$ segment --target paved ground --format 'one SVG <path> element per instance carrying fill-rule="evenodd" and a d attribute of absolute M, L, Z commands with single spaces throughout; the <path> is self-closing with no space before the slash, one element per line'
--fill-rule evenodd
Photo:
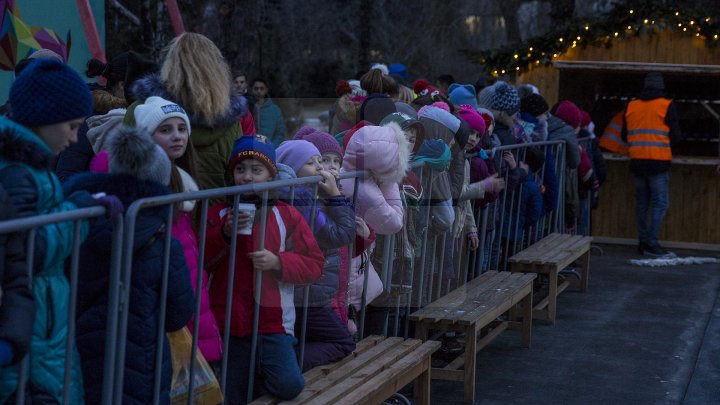
<path fill-rule="evenodd" d="M 604 256 L 594 255 L 591 260 L 590 290 L 586 293 L 565 292 L 558 299 L 558 317 L 555 326 L 534 323 L 531 350 L 521 348 L 519 334 L 507 331 L 478 354 L 477 384 L 477 404 L 720 404 L 720 266 L 716 264 L 651 268 L 630 266 L 626 261 L 637 256 L 632 247 L 604 246 Z M 463 404 L 462 383 L 434 381 L 432 385 L 432 404 Z M 681 256 L 713 256 L 705 252 L 676 251 Z"/>

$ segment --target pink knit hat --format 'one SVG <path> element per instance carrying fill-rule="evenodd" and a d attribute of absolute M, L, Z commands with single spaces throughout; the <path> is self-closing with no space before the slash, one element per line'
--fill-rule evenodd
<path fill-rule="evenodd" d="M 333 153 L 337 155 L 342 159 L 342 153 L 341 148 L 337 140 L 332 136 L 328 133 L 321 131 L 316 131 L 305 134 L 300 138 L 295 139 L 305 140 L 313 144 L 318 149 L 321 154 L 329 153 Z"/>
<path fill-rule="evenodd" d="M 582 118 L 580 109 L 573 102 L 568 100 L 564 100 L 558 104 L 554 114 L 557 117 L 561 119 L 566 123 L 573 128 L 577 128 L 580 127 Z"/>
<path fill-rule="evenodd" d="M 481 115 L 471 106 L 466 104 L 461 105 L 457 115 L 466 122 L 471 129 L 477 131 L 481 137 L 485 133 L 486 129 L 486 125 L 485 121 Z"/>

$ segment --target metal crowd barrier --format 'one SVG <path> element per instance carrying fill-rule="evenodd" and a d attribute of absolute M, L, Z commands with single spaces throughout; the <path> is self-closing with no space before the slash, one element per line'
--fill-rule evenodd
<path fill-rule="evenodd" d="M 516 252 L 550 233 L 565 230 L 564 215 L 565 145 L 561 140 L 494 148 L 491 153 L 498 171 L 508 183 L 510 177 L 501 154 L 510 150 L 521 162 L 528 147 L 541 148 L 546 155 L 554 157 L 552 167 L 545 166 L 538 176 L 541 183 L 553 170 L 557 178 L 557 199 L 554 206 L 547 208 L 535 225 L 524 229 L 515 229 L 514 235 L 523 235 L 519 238 L 502 240 L 506 217 L 514 214 L 516 226 L 519 213 L 517 207 L 522 195 L 521 189 L 504 190 L 495 202 L 478 209 L 473 208 L 480 244 L 478 250 L 469 253 L 464 231 L 457 242 L 453 237 L 453 226 L 442 233 L 432 232 L 433 208 L 439 207 L 439 202 L 431 199 L 438 173 L 421 163 L 413 163 L 410 169 L 416 172 L 423 188 L 415 224 L 417 239 L 405 274 L 401 274 L 399 283 L 394 282 L 398 251 L 400 260 L 405 260 L 403 246 L 397 247 L 397 235 L 378 235 L 383 250 L 370 255 L 380 264 L 379 274 L 393 307 L 386 309 L 382 328 L 383 334 L 407 337 L 412 334 L 407 315 L 490 269 L 504 270 L 510 250 Z M 133 266 L 133 247 L 139 212 L 150 207 L 169 206 L 165 232 L 160 316 L 155 360 L 154 403 L 160 403 L 160 382 L 167 294 L 172 221 L 176 204 L 185 201 L 199 201 L 199 227 L 197 231 L 199 252 L 192 345 L 192 357 L 197 356 L 201 289 L 205 255 L 209 200 L 229 198 L 237 205 L 241 194 L 251 191 L 262 194 L 260 250 L 264 247 L 268 194 L 278 189 L 290 188 L 291 201 L 297 186 L 311 186 L 314 192 L 312 214 L 317 203 L 317 188 L 322 176 L 293 179 L 167 195 L 137 200 L 127 208 L 124 218 L 117 216 L 114 220 L 111 279 L 110 283 L 102 404 L 122 404 L 130 293 Z M 105 214 L 103 208 L 90 208 L 70 212 L 0 223 L 0 233 L 29 230 L 28 252 L 33 252 L 34 229 L 49 222 L 75 221 L 77 229 L 80 221 Z M 222 391 L 226 392 L 232 294 L 235 270 L 238 216 L 234 216 L 229 251 L 227 310 L 223 327 L 223 352 L 219 380 Z M 258 332 L 258 322 L 261 297 L 262 271 L 255 270 L 255 301 L 248 390 L 248 400 L 253 397 Z M 77 285 L 79 238 L 75 239 L 71 264 L 72 298 L 70 308 L 73 328 Z M 358 324 L 357 341 L 366 334 L 367 289 L 369 272 L 364 271 L 361 311 L 356 317 Z M 305 350 L 305 335 L 309 286 L 304 291 L 304 309 L 300 328 L 299 355 L 301 365 Z M 370 172 L 359 171 L 340 175 L 341 179 L 354 179 L 355 191 L 361 179 L 368 176 Z M 71 359 L 68 355 L 65 366 L 66 388 L 70 377 Z M 445 262 L 455 266 L 454 278 L 446 277 Z M 349 261 L 354 257 L 356 248 L 354 241 L 347 247 Z M 189 381 L 191 393 L 195 369 L 191 361 Z M 407 214 L 408 205 L 401 188 L 402 203 Z M 65 404 L 69 398 L 69 390 L 65 389 Z M 188 404 L 192 403 L 192 395 L 188 395 Z M 20 396 L 25 383 L 21 381 Z M 19 395 L 17 404 L 24 403 Z M 74 342 L 68 340 L 68 349 Z M 315 221 L 311 218 L 311 228 Z"/>

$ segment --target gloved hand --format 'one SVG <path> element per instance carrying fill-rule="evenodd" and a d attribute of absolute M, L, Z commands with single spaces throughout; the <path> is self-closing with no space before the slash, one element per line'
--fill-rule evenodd
<path fill-rule="evenodd" d="M 106 208 L 106 217 L 110 218 L 118 214 L 122 214 L 124 211 L 124 207 L 121 201 L 116 196 L 112 195 L 105 195 L 104 193 L 100 193 L 92 196 L 95 200 L 97 204 L 102 206 Z"/>

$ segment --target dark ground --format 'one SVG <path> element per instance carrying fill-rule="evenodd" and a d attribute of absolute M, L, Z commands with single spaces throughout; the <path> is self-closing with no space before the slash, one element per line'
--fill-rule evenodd
<path fill-rule="evenodd" d="M 634 247 L 605 245 L 603 255 L 593 255 L 591 259 L 590 288 L 586 294 L 568 290 L 559 296 L 556 325 L 552 326 L 537 322 L 533 324 L 532 346 L 530 350 L 520 347 L 519 333 L 505 332 L 478 354 L 476 393 L 476 404 L 720 404 L 720 264 L 661 267 L 633 267 L 626 261 L 638 257 Z M 432 381 L 432 404 L 463 404 L 462 382 Z M 717 253 L 675 250 L 679 256 L 718 256 Z"/>

